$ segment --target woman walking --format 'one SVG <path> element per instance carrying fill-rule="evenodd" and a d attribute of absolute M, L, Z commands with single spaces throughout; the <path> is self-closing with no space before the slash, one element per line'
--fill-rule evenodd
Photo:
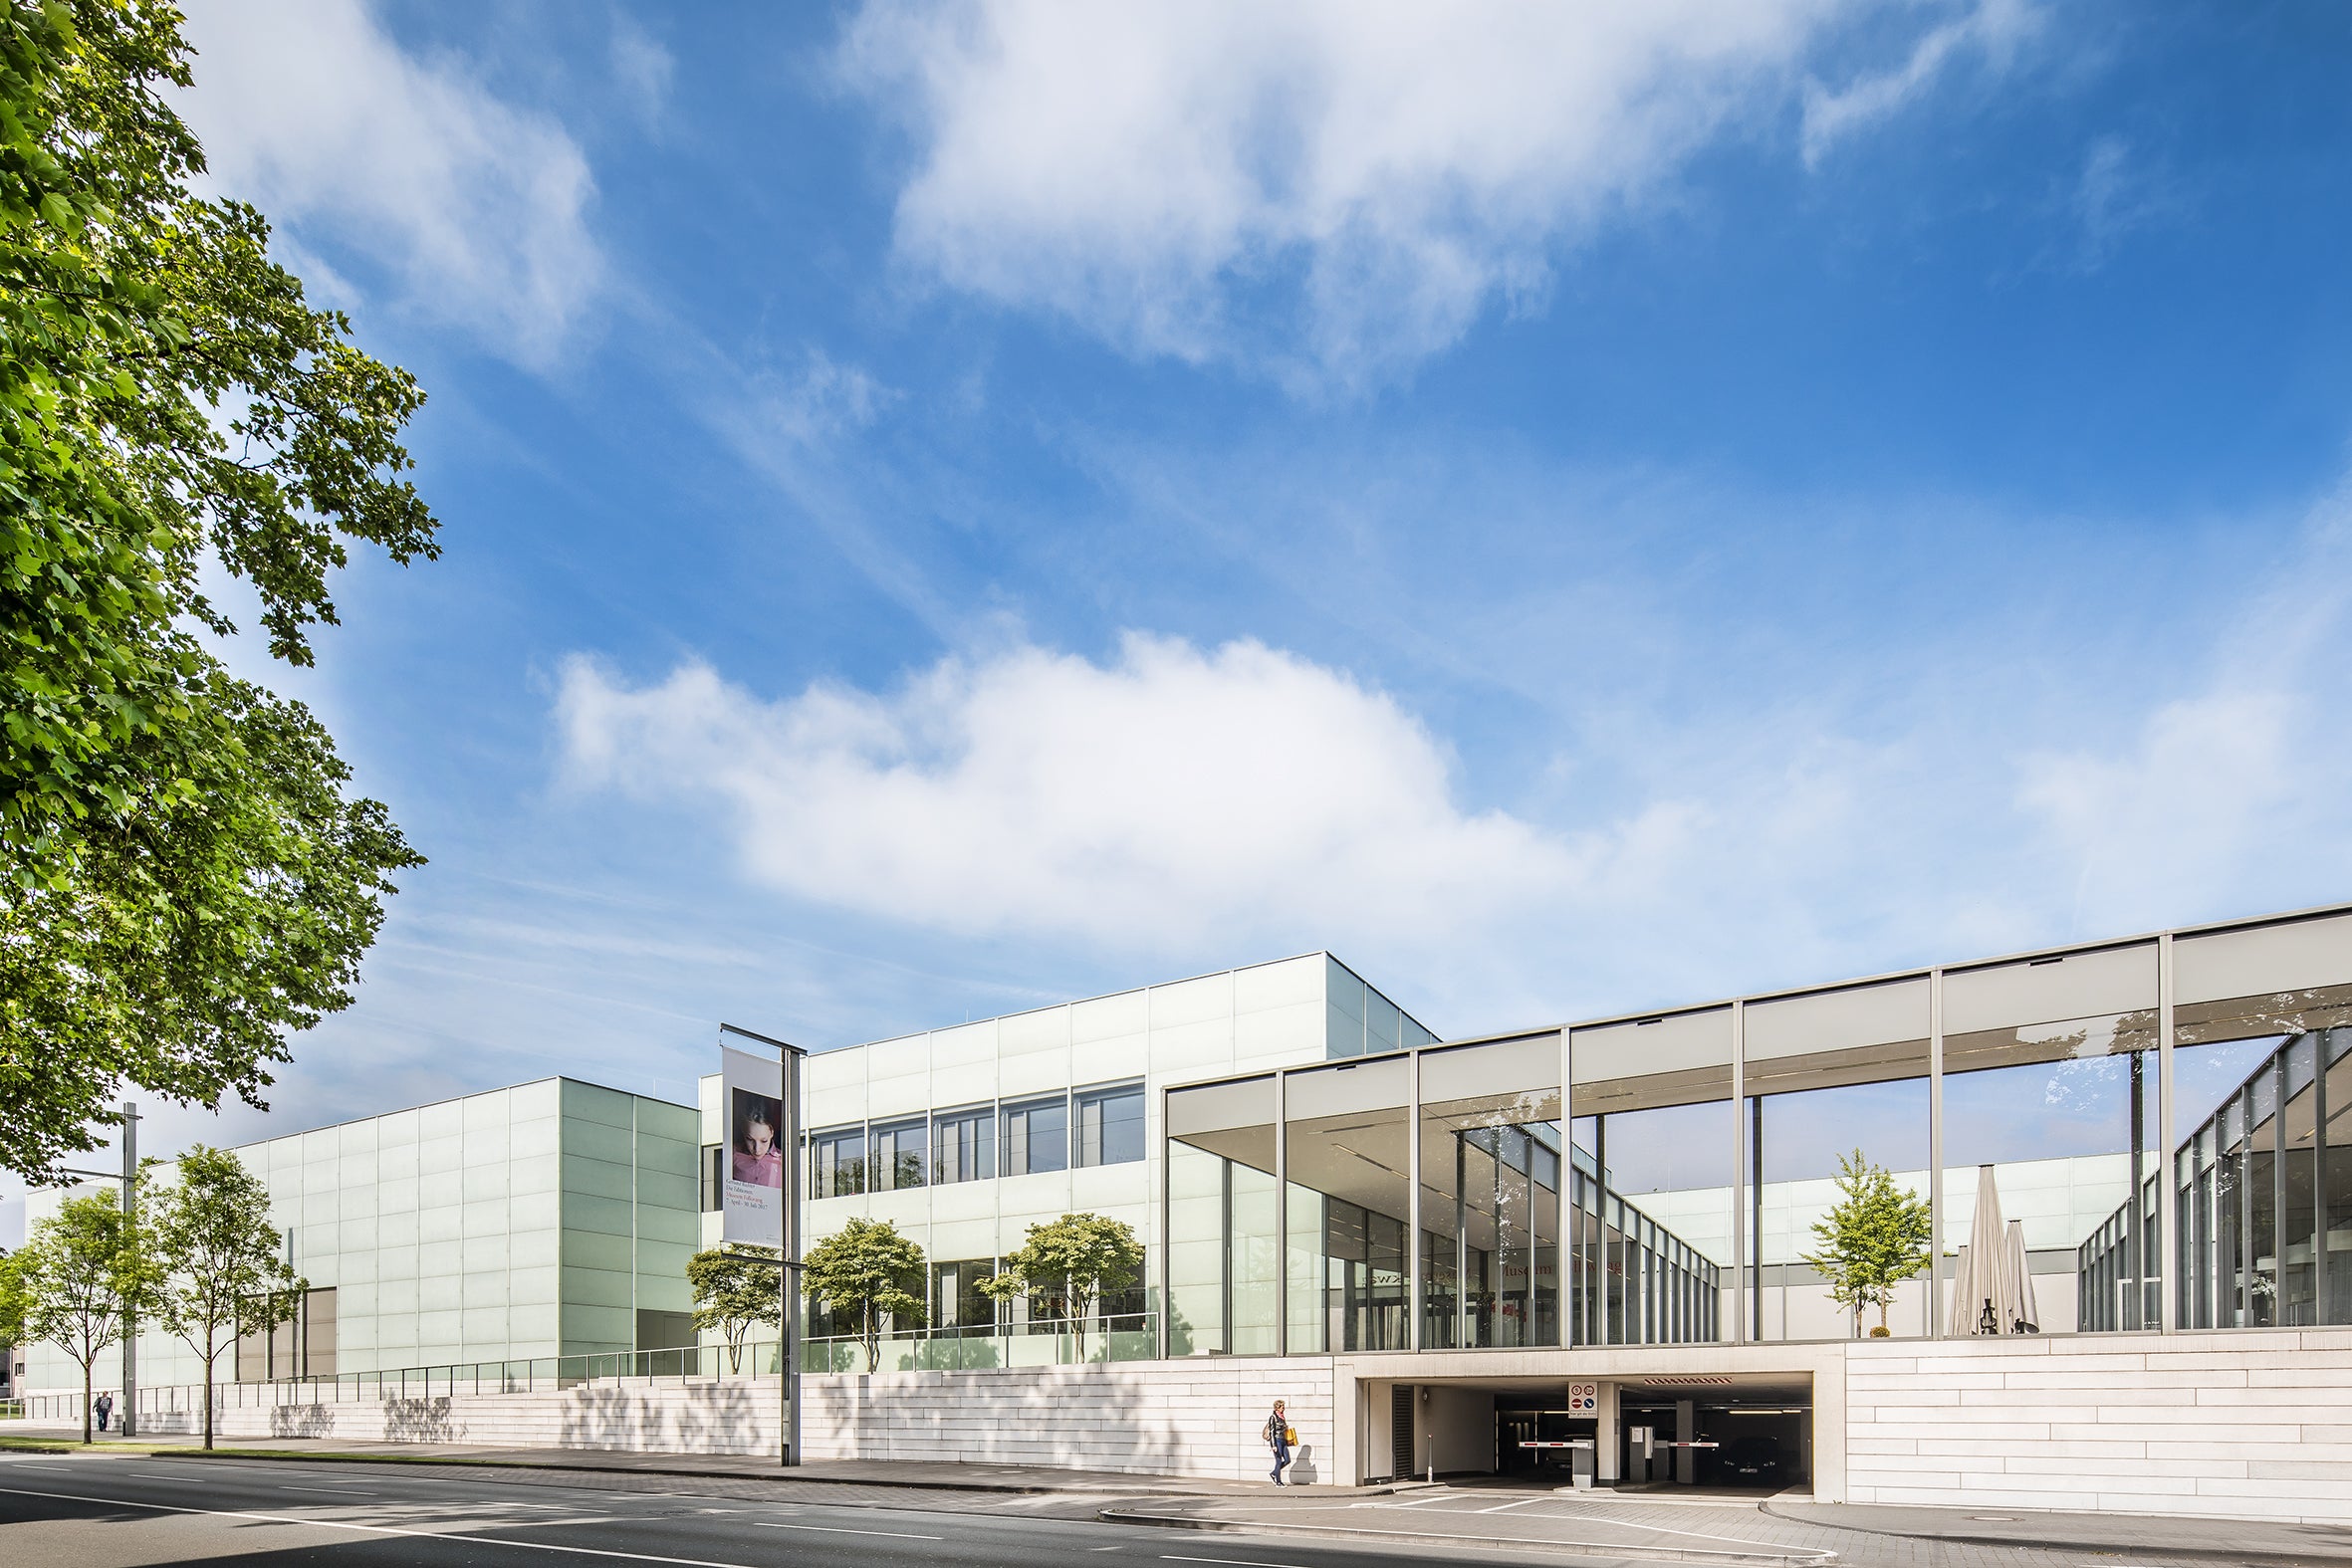
<path fill-rule="evenodd" d="M 1277 1486 L 1284 1485 L 1283 1471 L 1292 1461 L 1292 1448 L 1294 1441 L 1294 1434 L 1288 1424 L 1285 1403 L 1278 1399 L 1273 1406 L 1272 1413 L 1262 1432 L 1262 1437 L 1270 1446 L 1274 1460 L 1272 1479 Z"/>

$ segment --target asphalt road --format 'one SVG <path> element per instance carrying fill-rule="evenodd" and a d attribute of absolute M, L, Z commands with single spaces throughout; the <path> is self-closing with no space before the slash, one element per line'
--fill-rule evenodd
<path fill-rule="evenodd" d="M 1099 1523 L 1091 1511 L 1112 1499 L 936 1492 L 864 1495 L 878 1489 L 817 1485 L 795 1488 L 785 1501 L 780 1484 L 614 1476 L 584 1485 L 578 1476 L 536 1472 L 74 1455 L 0 1457 L 0 1562 L 11 1568 L 158 1568 L 162 1565 L 234 1562 L 246 1568 L 374 1568 L 423 1563 L 434 1568 L 560 1568 L 561 1561 L 663 1564 L 681 1568 L 760 1568 L 1005 1565 L 1009 1568 L 1395 1568 L 1400 1561 L 1469 1561 L 1469 1556 Z M 1478 1562 L 1601 1563 L 1552 1552 L 1522 1558 L 1489 1550 Z"/>

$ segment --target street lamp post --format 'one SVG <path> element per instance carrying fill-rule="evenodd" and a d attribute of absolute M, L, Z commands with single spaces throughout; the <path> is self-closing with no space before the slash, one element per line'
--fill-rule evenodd
<path fill-rule="evenodd" d="M 784 1209 L 778 1236 L 780 1324 L 779 1364 L 780 1384 L 780 1466 L 793 1467 L 801 1463 L 799 1379 L 800 1345 L 794 1273 L 804 1265 L 797 1255 L 801 1229 L 802 1177 L 800 1069 L 805 1049 L 723 1021 L 720 1032 L 774 1047 L 779 1051 L 781 1105 L 786 1125 L 777 1130 L 784 1171 Z"/>
<path fill-rule="evenodd" d="M 135 1225 L 137 1161 L 136 1126 L 139 1119 L 133 1102 L 126 1101 L 121 1104 L 121 1163 L 119 1173 L 61 1168 L 62 1173 L 101 1181 L 119 1180 L 119 1201 L 123 1215 Z M 125 1437 L 135 1436 L 136 1353 L 137 1319 L 134 1305 L 125 1303 L 121 1350 L 122 1420 L 118 1435 Z"/>

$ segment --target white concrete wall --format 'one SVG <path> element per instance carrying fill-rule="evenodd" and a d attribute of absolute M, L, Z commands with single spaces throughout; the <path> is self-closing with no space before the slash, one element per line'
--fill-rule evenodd
<path fill-rule="evenodd" d="M 1121 1362 L 1110 1366 L 994 1369 L 964 1373 L 891 1373 L 811 1377 L 805 1381 L 803 1439 L 810 1458 L 909 1459 L 1032 1464 L 1223 1478 L 1265 1477 L 1272 1457 L 1258 1438 L 1275 1399 L 1284 1399 L 1300 1440 L 1290 1478 L 1301 1482 L 1351 1481 L 1335 1472 L 1331 1369 L 1326 1358 Z"/>
<path fill-rule="evenodd" d="M 1854 1502 L 2114 1510 L 2338 1523 L 2352 1520 L 2352 1328 L 2248 1334 L 2111 1335 L 1930 1344 L 1854 1344 L 1846 1347 L 1847 1496 Z"/>

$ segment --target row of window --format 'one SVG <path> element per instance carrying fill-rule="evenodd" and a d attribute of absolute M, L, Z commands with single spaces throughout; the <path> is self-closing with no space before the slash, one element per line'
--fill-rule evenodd
<path fill-rule="evenodd" d="M 1137 1162 L 1145 1158 L 1144 1087 L 1139 1081 L 936 1112 L 929 1116 L 822 1130 L 810 1136 L 810 1197 L 825 1198 Z"/>

